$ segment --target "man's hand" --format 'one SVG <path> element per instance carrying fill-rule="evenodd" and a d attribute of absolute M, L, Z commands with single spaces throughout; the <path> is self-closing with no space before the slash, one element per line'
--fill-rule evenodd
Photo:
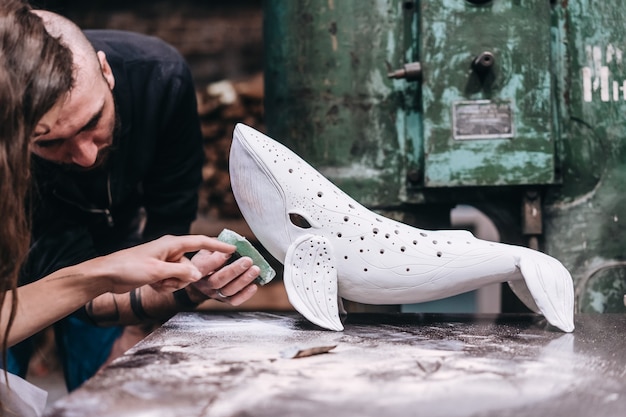
<path fill-rule="evenodd" d="M 249 257 L 243 257 L 228 265 L 224 265 L 235 250 L 235 246 L 204 236 L 166 236 L 151 242 L 105 256 L 93 261 L 98 262 L 107 273 L 113 284 L 111 292 L 102 294 L 86 304 L 86 312 L 93 321 L 101 325 L 133 324 L 162 321 L 181 311 L 189 311 L 205 300 L 212 298 L 236 306 L 251 298 L 256 292 L 258 287 L 253 281 L 258 277 L 260 270 Z M 198 251 L 190 261 L 183 254 Z"/>
<path fill-rule="evenodd" d="M 212 252 L 202 249 L 191 259 L 191 263 L 203 274 L 204 278 L 190 284 L 187 291 L 191 299 L 198 303 L 204 301 L 201 297 L 212 298 L 232 305 L 237 306 L 248 300 L 256 293 L 258 286 L 253 283 L 260 273 L 259 267 L 254 265 L 250 257 L 242 257 L 229 265 L 223 266 L 229 256 L 219 252 Z"/>

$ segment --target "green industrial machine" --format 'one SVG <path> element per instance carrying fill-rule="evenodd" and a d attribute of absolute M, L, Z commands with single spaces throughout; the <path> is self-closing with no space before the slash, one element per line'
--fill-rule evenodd
<path fill-rule="evenodd" d="M 365 205 L 426 229 L 449 227 L 449 210 L 458 204 L 473 205 L 488 215 L 498 228 L 503 242 L 528 245 L 560 259 L 571 272 L 575 282 L 578 312 L 625 312 L 626 274 L 626 46 L 626 10 L 619 0 L 414 0 L 265 0 L 266 94 L 266 121 L 269 134 L 295 150 L 345 191 Z M 503 310 L 507 311 L 512 301 L 504 299 Z"/>

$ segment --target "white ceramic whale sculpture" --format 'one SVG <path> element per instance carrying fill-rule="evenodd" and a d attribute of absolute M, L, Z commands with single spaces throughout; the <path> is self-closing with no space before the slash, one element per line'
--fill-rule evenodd
<path fill-rule="evenodd" d="M 516 293 L 529 308 L 544 315 L 548 322 L 566 332 L 573 331 L 574 290 L 571 275 L 559 261 L 545 254 L 527 248 L 479 240 L 467 231 L 432 231 L 422 230 L 378 215 L 356 202 L 288 148 L 263 134 L 243 124 L 236 124 L 230 155 L 230 173 L 233 192 L 242 214 L 260 243 L 277 259 L 284 264 L 284 282 L 290 302 L 307 319 L 324 328 L 335 330 L 344 329 L 339 316 L 341 298 L 368 304 L 400 304 L 421 302 L 439 299 L 476 289 L 489 284 L 508 281 Z"/>

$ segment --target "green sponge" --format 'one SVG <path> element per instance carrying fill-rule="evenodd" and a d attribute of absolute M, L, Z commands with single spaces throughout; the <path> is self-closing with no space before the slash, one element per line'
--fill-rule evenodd
<path fill-rule="evenodd" d="M 260 274 L 255 280 L 256 283 L 260 285 L 264 285 L 271 281 L 275 276 L 276 272 L 246 238 L 229 229 L 225 229 L 216 237 L 221 241 L 236 246 L 236 254 L 249 257 L 252 259 L 254 265 L 257 265 L 260 269 Z M 231 259 L 235 260 L 239 258 L 234 255 Z"/>

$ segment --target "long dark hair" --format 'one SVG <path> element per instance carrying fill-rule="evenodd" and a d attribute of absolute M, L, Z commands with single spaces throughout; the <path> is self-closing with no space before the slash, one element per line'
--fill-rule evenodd
<path fill-rule="evenodd" d="M 72 87 L 72 56 L 71 51 L 45 30 L 42 20 L 32 12 L 30 6 L 22 0 L 1 0 L 0 7 L 0 321 L 7 323 L 2 342 L 2 355 L 5 360 L 9 332 L 15 316 L 17 301 L 16 289 L 19 269 L 27 254 L 30 241 L 30 223 L 25 204 L 30 184 L 30 161 L 29 142 L 37 123 Z M 9 293 L 12 309 L 8 318 L 1 317 L 1 312 Z"/>

